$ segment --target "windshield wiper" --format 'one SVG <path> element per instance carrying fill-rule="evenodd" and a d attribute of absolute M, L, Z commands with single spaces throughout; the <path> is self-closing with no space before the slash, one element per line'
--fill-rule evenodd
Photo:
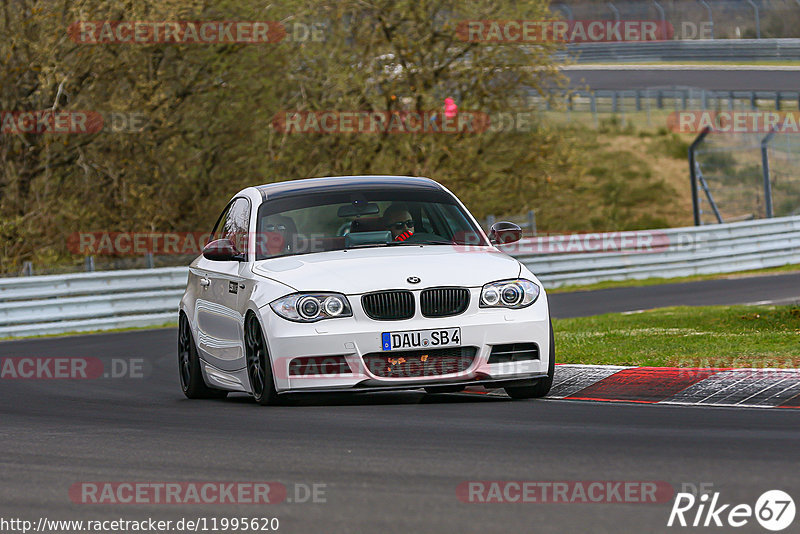
<path fill-rule="evenodd" d="M 361 248 L 380 247 L 387 246 L 392 243 L 361 243 L 363 244 L 358 244 L 349 246 L 342 249 L 343 250 L 349 250 L 354 249 Z"/>
<path fill-rule="evenodd" d="M 422 241 L 424 242 L 417 241 L 413 242 L 403 241 L 394 241 L 386 244 L 388 246 L 411 245 L 417 246 L 428 245 L 451 245 L 454 243 L 451 241 L 440 240 L 442 241 Z"/>

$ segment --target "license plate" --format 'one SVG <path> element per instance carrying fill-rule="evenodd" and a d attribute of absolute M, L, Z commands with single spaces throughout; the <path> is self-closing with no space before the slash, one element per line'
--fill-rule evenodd
<path fill-rule="evenodd" d="M 400 332 L 386 332 L 382 333 L 382 351 L 409 350 L 431 348 L 452 347 L 461 345 L 461 337 L 460 328 L 444 328 L 442 329 L 424 330 Z"/>

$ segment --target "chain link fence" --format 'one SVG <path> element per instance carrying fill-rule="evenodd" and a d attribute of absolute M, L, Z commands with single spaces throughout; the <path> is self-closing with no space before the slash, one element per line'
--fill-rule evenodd
<path fill-rule="evenodd" d="M 543 114 L 547 120 L 555 122 L 576 122 L 597 127 L 603 118 L 614 117 L 625 127 L 630 121 L 639 126 L 653 127 L 665 124 L 665 118 L 669 113 L 687 110 L 736 111 L 770 110 L 783 111 L 800 111 L 800 91 L 718 91 L 692 87 L 654 87 L 624 90 L 574 90 L 558 94 L 551 100 L 531 92 L 524 103 L 527 108 Z"/>
<path fill-rule="evenodd" d="M 797 134 L 777 133 L 766 146 L 769 177 L 773 199 L 774 216 L 778 217 L 788 215 L 800 215 L 800 139 Z"/>
<path fill-rule="evenodd" d="M 800 214 L 800 139 L 797 134 L 768 134 L 758 133 L 736 134 L 711 132 L 694 148 L 694 159 L 697 193 L 696 214 L 700 224 L 726 223 L 770 217 L 780 217 Z"/>

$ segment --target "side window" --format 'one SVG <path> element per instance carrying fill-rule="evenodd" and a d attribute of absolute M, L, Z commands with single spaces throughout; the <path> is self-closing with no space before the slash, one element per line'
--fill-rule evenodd
<path fill-rule="evenodd" d="M 250 212 L 250 201 L 244 198 L 236 198 L 225 210 L 218 221 L 213 233 L 212 240 L 223 239 L 229 239 L 238 251 L 247 254 L 248 235 Z"/>
<path fill-rule="evenodd" d="M 421 211 L 421 219 L 419 223 L 421 231 L 429 233 L 437 233 L 429 215 L 429 207 L 425 205 Z"/>
<path fill-rule="evenodd" d="M 224 229 L 227 238 L 230 239 L 238 251 L 247 254 L 249 221 L 250 215 L 250 203 L 248 199 L 240 198 L 235 200 L 227 217 Z"/>
<path fill-rule="evenodd" d="M 220 239 L 224 237 L 222 230 L 223 227 L 233 204 L 233 201 L 227 205 L 222 213 L 217 220 L 211 234 L 209 241 L 212 241 Z"/>

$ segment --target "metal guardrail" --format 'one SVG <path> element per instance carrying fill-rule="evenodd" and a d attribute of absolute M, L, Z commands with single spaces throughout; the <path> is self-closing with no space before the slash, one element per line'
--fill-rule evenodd
<path fill-rule="evenodd" d="M 562 91 L 556 94 L 563 99 L 566 111 L 589 111 L 596 112 L 602 108 L 606 112 L 642 111 L 652 109 L 696 110 L 717 109 L 746 109 L 755 110 L 767 106 L 779 111 L 788 108 L 800 108 L 800 91 L 728 90 L 708 90 L 689 87 L 660 88 L 579 90 Z M 530 94 L 528 101 L 530 105 L 548 109 L 549 101 L 537 94 Z"/>
<path fill-rule="evenodd" d="M 584 43 L 568 45 L 565 51 L 555 55 L 558 60 L 568 58 L 578 63 L 652 62 L 673 61 L 755 61 L 800 60 L 800 38 L 781 38 L 779 39 L 729 39 L 683 40 L 645 42 L 628 42 Z"/>
<path fill-rule="evenodd" d="M 569 236 L 551 236 L 526 239 L 502 249 L 520 260 L 539 277 L 546 287 L 596 283 L 601 281 L 677 277 L 705 274 L 725 273 L 800 263 L 800 217 L 786 217 L 715 225 L 643 231 L 599 234 L 577 234 Z"/>
<path fill-rule="evenodd" d="M 596 233 L 533 237 L 502 248 L 519 259 L 534 272 L 547 287 L 592 283 L 607 280 L 642 279 L 656 277 L 674 277 L 698 274 L 722 273 L 800 263 L 800 216 L 717 225 L 629 232 Z M 0 279 L 0 337 L 19 337 L 80 331 L 159 325 L 176 322 L 178 304 L 187 280 L 187 267 L 166 268 L 25 277 Z"/>
<path fill-rule="evenodd" d="M 186 285 L 188 274 L 186 266 L 165 268 L 98 272 L 61 275 L 35 276 L 0 279 L 0 337 L 18 337 L 80 331 L 159 325 L 176 321 L 178 303 Z"/>

